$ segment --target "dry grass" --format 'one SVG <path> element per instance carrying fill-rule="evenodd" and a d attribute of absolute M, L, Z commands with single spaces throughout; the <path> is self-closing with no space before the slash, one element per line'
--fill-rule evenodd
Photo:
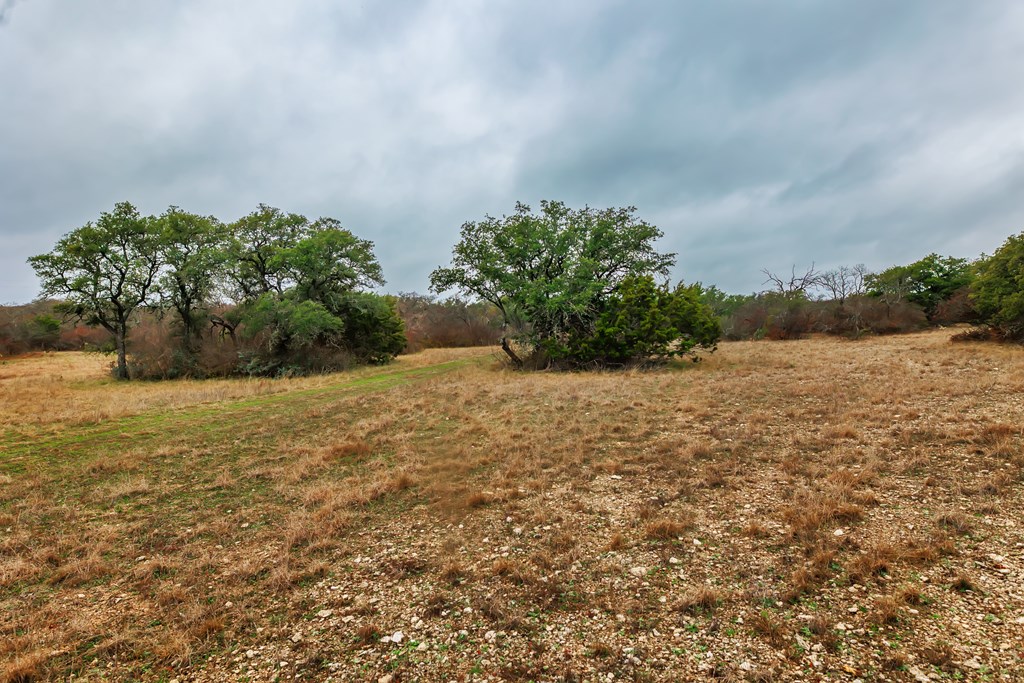
<path fill-rule="evenodd" d="M 478 666 L 492 679 L 615 676 L 616 680 L 699 680 L 713 675 L 786 680 L 812 669 L 839 671 L 876 660 L 879 667 L 925 660 L 946 671 L 990 642 L 1011 642 L 1014 612 L 991 624 L 977 620 L 978 611 L 1010 611 L 1009 580 L 1023 569 L 1011 550 L 1022 523 L 1024 359 L 1015 347 L 949 344 L 943 332 L 889 338 L 726 344 L 706 362 L 647 372 L 572 374 L 507 372 L 478 350 L 417 354 L 388 367 L 300 380 L 116 384 L 105 377 L 102 357 L 70 354 L 15 360 L 0 368 L 0 669 L 7 680 L 52 679 L 270 679 L 273 674 L 323 680 L 334 662 L 351 678 L 404 680 L 466 680 Z M 984 666 L 1012 675 L 1008 656 L 996 650 Z M 943 627 L 959 623 L 956 645 L 944 645 Z M 414 639 L 445 650 L 407 648 Z M 403 645 L 387 639 L 401 629 Z"/>

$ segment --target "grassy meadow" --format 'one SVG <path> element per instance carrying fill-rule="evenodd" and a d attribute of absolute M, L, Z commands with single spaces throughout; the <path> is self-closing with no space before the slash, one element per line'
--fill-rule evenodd
<path fill-rule="evenodd" d="M 950 343 L 948 329 L 892 337 L 725 343 L 703 362 L 646 371 L 590 373 L 516 373 L 503 368 L 494 349 L 433 350 L 405 356 L 390 365 L 313 378 L 120 383 L 110 380 L 108 357 L 67 352 L 0 360 L 0 681 L 75 680 L 599 681 L 746 680 L 1020 680 L 1024 665 L 1024 353 L 1016 346 Z"/>

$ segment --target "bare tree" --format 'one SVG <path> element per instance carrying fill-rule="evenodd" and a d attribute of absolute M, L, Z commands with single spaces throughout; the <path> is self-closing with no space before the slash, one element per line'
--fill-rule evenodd
<path fill-rule="evenodd" d="M 848 298 L 865 294 L 865 279 L 868 272 L 864 264 L 858 264 L 852 267 L 842 266 L 835 269 L 823 272 L 817 278 L 816 285 L 826 292 L 830 299 L 837 302 L 843 306 Z"/>
<path fill-rule="evenodd" d="M 819 285 L 821 275 L 812 264 L 802 275 L 798 276 L 795 265 L 792 266 L 790 278 L 786 279 L 773 273 L 767 269 L 761 270 L 767 277 L 765 284 L 771 283 L 776 292 L 788 298 L 801 294 L 806 295 L 809 290 Z"/>

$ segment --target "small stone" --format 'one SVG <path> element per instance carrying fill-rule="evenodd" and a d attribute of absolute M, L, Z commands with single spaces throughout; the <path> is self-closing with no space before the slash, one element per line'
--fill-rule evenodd
<path fill-rule="evenodd" d="M 492 643 L 497 639 L 497 634 L 494 630 L 490 630 L 485 633 L 484 638 L 487 642 Z"/>
<path fill-rule="evenodd" d="M 392 683 L 393 679 L 393 675 L 389 674 L 385 674 L 387 675 L 382 676 L 377 679 L 378 683 Z"/>
<path fill-rule="evenodd" d="M 404 635 L 402 631 L 396 631 L 390 638 L 392 642 L 397 644 L 401 643 L 404 639 Z"/>
<path fill-rule="evenodd" d="M 419 652 L 424 652 L 428 650 L 428 646 L 426 642 L 420 642 L 416 649 Z"/>
<path fill-rule="evenodd" d="M 295 633 L 291 636 L 291 640 L 293 643 L 297 643 L 301 641 L 302 641 L 303 637 L 300 633 Z"/>
<path fill-rule="evenodd" d="M 636 577 L 640 578 L 646 576 L 648 571 L 646 567 L 640 566 L 634 566 L 629 570 L 630 574 Z"/>
<path fill-rule="evenodd" d="M 317 616 L 320 618 L 330 618 L 333 614 L 333 610 L 329 609 L 324 609 L 317 612 Z"/>
<path fill-rule="evenodd" d="M 740 663 L 739 668 L 744 671 L 748 672 L 752 670 L 753 666 L 750 661 L 744 661 Z"/>
<path fill-rule="evenodd" d="M 673 565 L 679 564 L 680 560 L 674 556 L 669 558 L 669 563 Z"/>
<path fill-rule="evenodd" d="M 834 530 L 833 535 L 837 537 L 844 536 L 845 532 L 842 528 L 838 528 Z"/>
<path fill-rule="evenodd" d="M 228 601 L 224 603 L 224 607 L 226 608 L 230 608 L 234 606 L 233 603 L 234 602 Z"/>

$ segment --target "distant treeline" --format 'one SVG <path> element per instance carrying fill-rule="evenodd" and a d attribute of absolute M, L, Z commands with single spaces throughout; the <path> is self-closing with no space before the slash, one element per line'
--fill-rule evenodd
<path fill-rule="evenodd" d="M 1009 238 L 995 253 L 972 260 L 930 254 L 916 262 L 873 273 L 862 265 L 779 274 L 765 270 L 767 290 L 749 295 L 728 294 L 713 286 L 667 282 L 676 255 L 654 249 L 662 231 L 637 217 L 635 208 L 572 209 L 559 202 L 542 202 L 539 213 L 520 203 L 512 214 L 464 223 L 449 266 L 434 269 L 429 284 L 433 293 L 459 292 L 470 299 L 440 299 L 420 294 L 382 295 L 369 291 L 385 282 L 371 242 L 358 238 L 333 218 L 311 219 L 264 205 L 230 224 L 171 207 L 160 216 L 143 216 L 127 201 L 63 237 L 50 252 L 28 259 L 42 282 L 42 300 L 26 306 L 0 307 L 0 355 L 47 349 L 98 349 L 116 352 L 115 375 L 120 378 L 206 377 L 239 374 L 276 376 L 343 369 L 353 364 L 386 362 L 403 351 L 499 342 L 515 367 L 589 368 L 634 366 L 712 352 L 718 339 L 793 339 L 813 332 L 851 336 L 907 332 L 931 325 L 976 324 L 972 337 L 1024 341 L 1024 234 Z"/>
<path fill-rule="evenodd" d="M 983 259 L 977 261 L 931 254 L 909 265 L 895 266 L 874 274 L 861 265 L 819 271 L 812 267 L 799 273 L 794 267 L 787 276 L 764 270 L 770 289 L 749 295 L 726 294 L 714 287 L 705 290 L 705 300 L 721 318 L 725 337 L 731 339 L 793 339 L 812 333 L 835 334 L 856 337 L 868 334 L 888 334 L 912 331 L 929 326 L 981 322 L 983 318 L 972 296 L 972 286 L 977 282 Z"/>
<path fill-rule="evenodd" d="M 874 274 L 861 265 L 822 271 L 811 268 L 799 273 L 794 267 L 786 277 L 764 270 L 770 289 L 750 295 L 729 295 L 713 287 L 705 291 L 705 301 L 719 316 L 727 339 L 793 339 L 813 332 L 857 337 L 866 334 L 886 334 L 912 331 L 926 327 L 969 323 L 975 327 L 954 337 L 958 340 L 979 339 L 1024 342 L 1024 233 L 1011 237 L 992 255 L 983 255 L 973 260 L 930 254 L 911 264 L 894 266 Z"/>

